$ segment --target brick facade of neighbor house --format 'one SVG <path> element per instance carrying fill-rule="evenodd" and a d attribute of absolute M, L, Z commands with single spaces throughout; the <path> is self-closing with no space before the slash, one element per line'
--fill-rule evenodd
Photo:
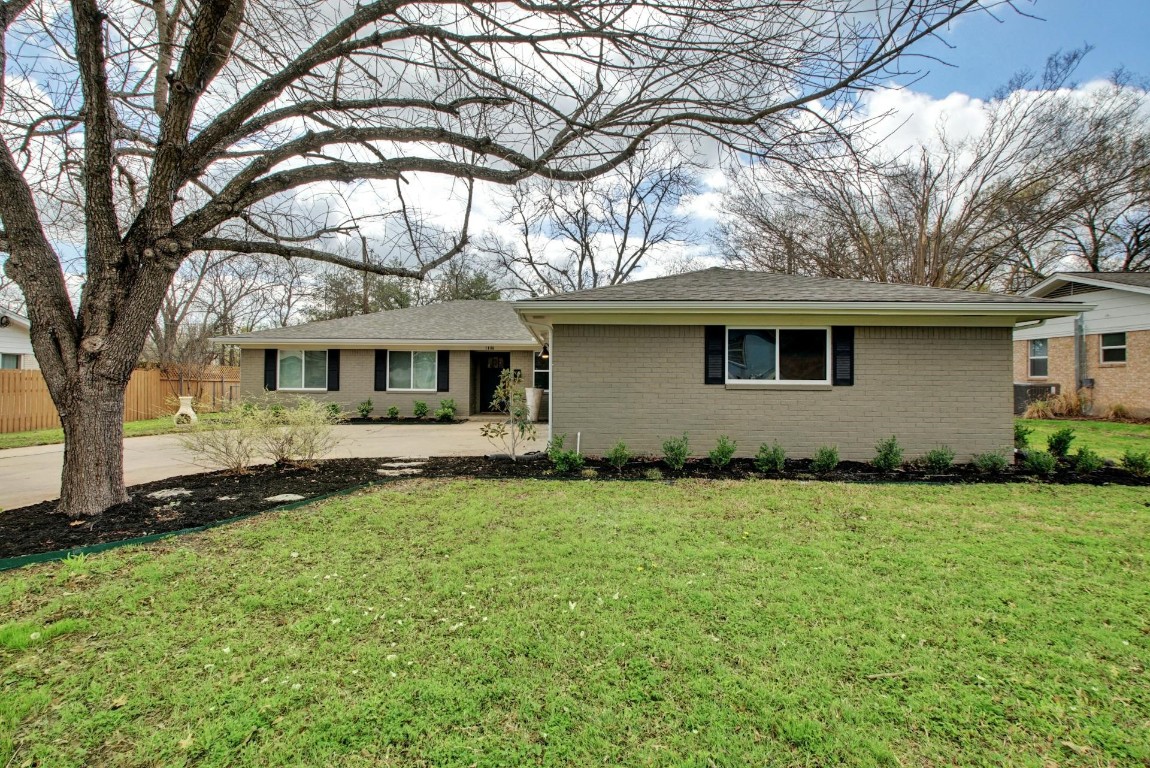
<path fill-rule="evenodd" d="M 458 417 L 473 414 L 472 399 L 473 375 L 470 350 L 451 350 L 449 361 L 449 390 L 444 392 L 398 392 L 374 390 L 375 368 L 375 349 L 340 349 L 340 390 L 331 392 L 276 392 L 273 396 L 277 398 L 288 398 L 303 395 L 325 402 L 337 402 L 346 413 L 354 414 L 357 404 L 371 398 L 374 408 L 372 417 L 383 417 L 390 406 L 398 406 L 401 416 L 410 417 L 415 401 L 425 401 L 433 413 L 441 399 L 454 399 Z M 241 393 L 246 399 L 264 394 L 264 348 L 244 348 L 241 357 Z M 533 353 L 528 351 L 511 351 L 511 366 L 523 371 L 525 378 L 530 379 L 534 358 Z"/>
<path fill-rule="evenodd" d="M 1126 363 L 1101 363 L 1100 334 L 1086 334 L 1085 339 L 1086 378 L 1094 378 L 1095 385 L 1090 392 L 1094 414 L 1103 416 L 1115 405 L 1123 405 L 1133 416 L 1150 417 L 1150 330 L 1126 331 L 1127 357 Z M 1071 336 L 1049 337 L 1049 364 L 1047 378 L 1029 376 L 1029 338 L 1014 342 L 1014 380 L 1020 383 L 1025 382 L 1058 384 L 1063 392 L 1072 391 L 1076 383 L 1074 340 Z"/>
<path fill-rule="evenodd" d="M 738 442 L 738 456 L 754 455 L 759 445 L 777 440 L 793 458 L 810 457 L 822 445 L 836 445 L 843 460 L 871 460 L 877 441 L 895 434 L 911 460 L 942 444 L 954 449 L 960 462 L 982 452 L 1008 449 L 1012 444 L 1011 327 L 856 327 L 854 386 L 754 387 L 704 384 L 704 327 L 683 325 L 555 325 L 553 340 L 553 428 L 573 445 L 579 432 L 584 453 L 601 454 L 622 438 L 633 451 L 658 455 L 664 438 L 688 432 L 693 455 L 705 455 L 723 433 Z"/>

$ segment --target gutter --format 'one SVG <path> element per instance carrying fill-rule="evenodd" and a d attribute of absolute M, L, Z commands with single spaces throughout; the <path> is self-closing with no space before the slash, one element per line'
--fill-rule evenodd
<path fill-rule="evenodd" d="M 654 313 L 705 314 L 743 312 L 747 313 L 844 314 L 935 315 L 1033 315 L 1059 317 L 1094 309 L 1095 305 L 1073 302 L 1044 301 L 997 303 L 881 302 L 822 302 L 800 301 L 776 302 L 750 301 L 731 302 L 721 301 L 554 301 L 532 300 L 512 303 L 513 308 L 519 315 L 541 313 L 601 313 L 622 312 L 640 314 Z"/>
<path fill-rule="evenodd" d="M 414 347 L 432 349 L 461 349 L 468 350 L 488 347 L 503 350 L 530 350 L 536 347 L 533 341 L 522 339 L 517 340 L 457 339 L 394 339 L 372 338 L 347 339 L 282 337 L 268 336 L 240 335 L 240 336 L 209 337 L 210 343 L 233 345 L 244 347 L 266 347 L 280 345 L 323 348 L 407 348 Z"/>

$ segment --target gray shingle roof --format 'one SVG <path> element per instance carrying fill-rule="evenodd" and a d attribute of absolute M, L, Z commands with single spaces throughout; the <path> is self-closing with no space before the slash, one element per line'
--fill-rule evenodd
<path fill-rule="evenodd" d="M 1059 272 L 1054 277 L 1072 280 L 1076 278 L 1087 278 L 1099 281 L 1145 288 L 1150 288 L 1150 272 Z"/>
<path fill-rule="evenodd" d="M 535 343 L 532 335 L 520 321 L 509 302 L 476 300 L 457 301 L 414 307 L 259 331 L 220 338 L 229 342 L 255 342 L 262 339 L 306 342 L 312 340 L 362 340 L 380 339 L 412 341 L 501 341 L 513 343 Z"/>
<path fill-rule="evenodd" d="M 883 302 L 934 303 L 968 303 L 972 304 L 1005 303 L 1013 304 L 1048 303 L 1049 300 L 1002 294 L 854 280 L 802 276 L 729 269 L 716 267 L 699 271 L 526 300 L 524 303 L 577 301 L 628 302 L 658 301 L 664 302 Z"/>

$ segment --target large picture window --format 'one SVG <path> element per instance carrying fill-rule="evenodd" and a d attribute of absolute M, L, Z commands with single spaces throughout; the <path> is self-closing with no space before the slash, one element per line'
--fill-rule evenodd
<path fill-rule="evenodd" d="M 778 329 L 762 329 L 727 328 L 727 382 L 798 383 L 828 383 L 829 332 L 826 328 Z"/>
<path fill-rule="evenodd" d="M 437 351 L 388 351 L 388 389 L 400 391 L 437 391 Z"/>
<path fill-rule="evenodd" d="M 327 389 L 327 350 L 280 349 L 278 363 L 278 388 L 282 390 L 318 390 L 322 391 Z"/>
<path fill-rule="evenodd" d="M 1116 332 L 1114 333 L 1106 333 L 1101 335 L 1101 362 L 1106 363 L 1124 363 L 1127 359 L 1126 332 Z"/>
<path fill-rule="evenodd" d="M 1032 339 L 1029 343 L 1029 377 L 1034 378 L 1044 378 L 1048 376 L 1049 368 L 1049 339 Z"/>

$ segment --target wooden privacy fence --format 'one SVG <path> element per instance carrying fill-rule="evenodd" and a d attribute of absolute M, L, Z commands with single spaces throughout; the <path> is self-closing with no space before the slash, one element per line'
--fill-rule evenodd
<path fill-rule="evenodd" d="M 176 408 L 175 399 L 178 394 L 194 396 L 197 410 L 217 410 L 239 396 L 239 367 L 212 367 L 194 378 L 166 375 L 158 369 L 139 369 L 134 371 L 125 394 L 125 421 L 157 418 L 174 414 Z M 37 370 L 0 370 L 0 434 L 39 429 L 58 428 L 61 423 L 41 373 Z"/>

